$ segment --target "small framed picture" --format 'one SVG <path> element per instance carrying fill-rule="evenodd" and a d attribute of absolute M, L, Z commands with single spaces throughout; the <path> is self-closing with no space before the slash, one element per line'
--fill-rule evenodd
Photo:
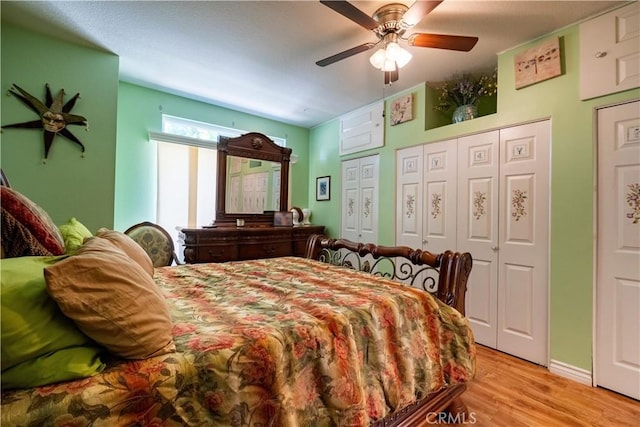
<path fill-rule="evenodd" d="M 407 121 L 413 120 L 413 94 L 408 94 L 410 95 L 403 96 L 396 99 L 391 102 L 391 114 L 390 125 L 392 126 L 403 123 Z"/>
<path fill-rule="evenodd" d="M 519 54 L 514 57 L 515 81 L 515 88 L 520 89 L 535 84 L 539 82 L 562 75 L 562 59 L 559 37 L 554 37 L 535 46 Z"/>
<path fill-rule="evenodd" d="M 274 215 L 274 226 L 279 227 L 289 227 L 293 226 L 293 216 L 292 212 L 275 212 Z"/>
<path fill-rule="evenodd" d="M 330 200 L 330 176 L 325 176 L 323 177 L 318 177 L 316 180 L 316 200 L 321 201 Z"/>

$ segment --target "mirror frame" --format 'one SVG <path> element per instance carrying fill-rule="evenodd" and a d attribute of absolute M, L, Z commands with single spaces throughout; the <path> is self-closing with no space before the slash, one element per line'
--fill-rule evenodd
<path fill-rule="evenodd" d="M 279 211 L 288 211 L 288 185 L 290 160 L 292 149 L 278 146 L 275 142 L 263 134 L 256 132 L 250 132 L 234 138 L 221 136 L 218 142 L 216 212 L 215 225 L 235 225 L 237 219 L 243 219 L 246 224 L 264 224 L 273 225 L 274 211 L 265 212 L 261 214 L 251 213 L 226 213 L 227 164 L 227 156 L 233 156 L 281 163 L 280 177 L 281 181 L 280 188 L 280 202 Z"/>

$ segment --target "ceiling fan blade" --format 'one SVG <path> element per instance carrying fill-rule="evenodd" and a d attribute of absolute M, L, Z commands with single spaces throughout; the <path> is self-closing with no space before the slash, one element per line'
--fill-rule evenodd
<path fill-rule="evenodd" d="M 407 28 L 410 28 L 416 25 L 429 13 L 439 5 L 444 0 L 436 0 L 434 1 L 415 1 L 411 7 L 405 12 L 401 19 L 401 24 Z"/>
<path fill-rule="evenodd" d="M 414 33 L 408 39 L 408 44 L 412 46 L 435 48 L 468 52 L 475 46 L 479 38 L 477 37 L 452 35 L 420 33 Z"/>
<path fill-rule="evenodd" d="M 393 71 L 385 71 L 384 74 L 384 84 L 390 84 L 397 81 L 399 78 L 399 72 L 397 68 Z"/>
<path fill-rule="evenodd" d="M 331 56 L 323 59 L 316 62 L 317 65 L 323 67 L 329 65 L 357 54 L 369 50 L 374 47 L 378 43 L 373 43 L 369 42 L 349 49 Z"/>
<path fill-rule="evenodd" d="M 372 30 L 378 27 L 379 23 L 356 7 L 346 1 L 336 1 L 320 0 L 320 3 L 328 7 L 363 27 L 367 29 Z"/>

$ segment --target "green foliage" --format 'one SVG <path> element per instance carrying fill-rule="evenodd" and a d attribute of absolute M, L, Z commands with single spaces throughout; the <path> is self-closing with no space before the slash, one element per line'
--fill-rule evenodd
<path fill-rule="evenodd" d="M 484 73 L 476 75 L 468 73 L 459 74 L 455 74 L 436 89 L 439 91 L 438 103 L 433 108 L 436 110 L 446 112 L 453 108 L 463 105 L 477 105 L 480 98 L 492 96 L 497 94 L 497 69 L 490 73 Z"/>

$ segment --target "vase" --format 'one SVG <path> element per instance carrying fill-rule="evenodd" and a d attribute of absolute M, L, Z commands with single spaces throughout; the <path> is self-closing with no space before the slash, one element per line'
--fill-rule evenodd
<path fill-rule="evenodd" d="M 300 218 L 299 213 L 297 209 L 292 209 L 290 212 L 292 213 L 292 217 L 293 225 L 296 226 L 300 224 L 299 219 Z"/>
<path fill-rule="evenodd" d="M 458 123 L 467 120 L 475 119 L 478 115 L 477 107 L 471 103 L 466 105 L 457 106 L 453 113 L 452 118 L 452 123 Z"/>
<path fill-rule="evenodd" d="M 311 217 L 311 210 L 307 208 L 303 208 L 305 209 L 302 209 L 303 215 L 303 220 L 302 224 L 305 225 L 310 225 L 311 223 L 310 219 Z"/>

